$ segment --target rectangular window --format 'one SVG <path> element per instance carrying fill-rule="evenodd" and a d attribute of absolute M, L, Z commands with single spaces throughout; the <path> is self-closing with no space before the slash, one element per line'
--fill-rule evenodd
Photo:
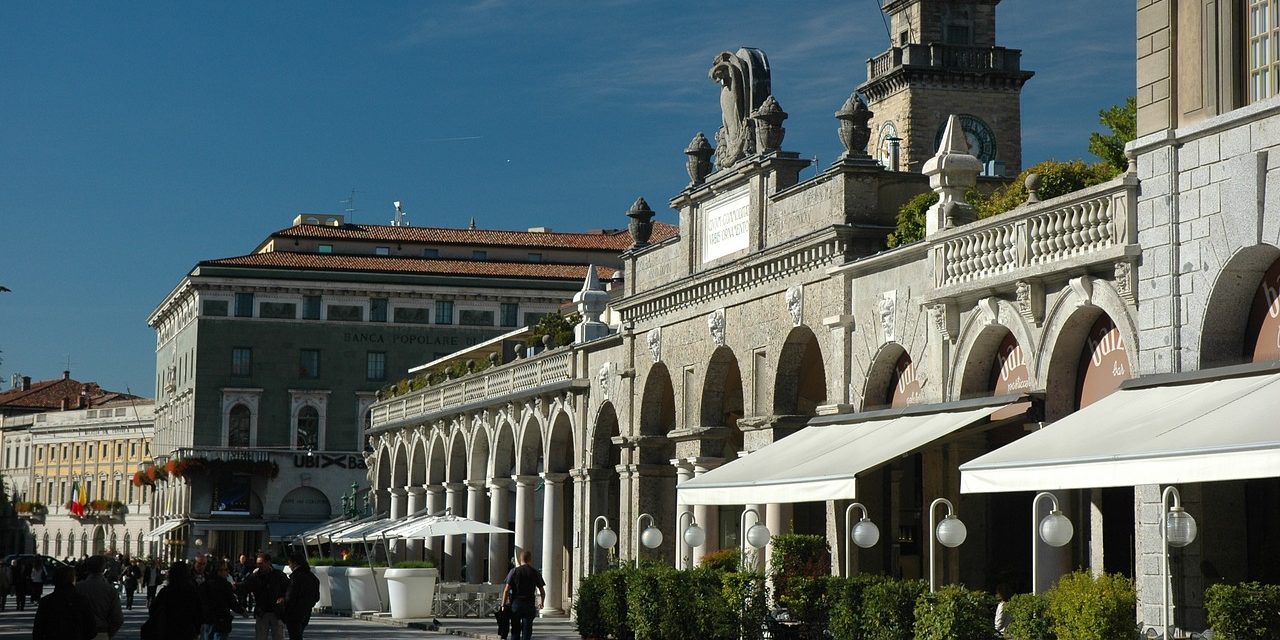
<path fill-rule="evenodd" d="M 367 352 L 367 380 L 372 381 L 383 381 L 386 377 L 386 352 Z"/>
<path fill-rule="evenodd" d="M 205 316 L 218 317 L 224 317 L 228 315 L 228 302 L 225 300 L 205 300 L 203 303 L 203 313 Z"/>
<path fill-rule="evenodd" d="M 375 255 L 382 256 L 388 256 L 390 253 L 390 248 L 385 246 L 380 246 L 375 248 Z"/>
<path fill-rule="evenodd" d="M 482 310 L 464 309 L 459 311 L 458 316 L 460 325 L 471 326 L 485 326 L 490 327 L 494 326 L 494 319 L 495 313 L 491 310 Z"/>
<path fill-rule="evenodd" d="M 388 299 L 384 298 L 372 298 L 370 301 L 370 322 L 387 322 Z"/>
<path fill-rule="evenodd" d="M 251 292 L 243 292 L 235 294 L 235 317 L 253 317 L 254 313 L 254 294 Z"/>
<path fill-rule="evenodd" d="M 130 443 L 129 448 L 129 454 L 131 459 L 136 458 L 137 456 L 137 443 Z"/>
<path fill-rule="evenodd" d="M 237 347 L 233 349 L 232 358 L 231 375 L 238 377 L 248 377 L 252 375 L 252 349 L 247 347 Z"/>
<path fill-rule="evenodd" d="M 472 260 L 487 260 L 487 251 L 481 250 L 473 250 L 472 255 Z"/>
<path fill-rule="evenodd" d="M 534 253 L 530 252 L 532 253 L 528 253 L 528 261 L 537 263 L 542 262 L 543 258 L 542 253 Z"/>
<path fill-rule="evenodd" d="M 961 25 L 954 24 L 947 25 L 945 35 L 945 44 L 962 45 L 966 45 L 970 44 L 970 40 L 969 35 L 970 31 L 968 25 Z"/>
<path fill-rule="evenodd" d="M 394 321 L 397 323 L 426 324 L 430 324 L 430 314 L 428 308 L 408 307 L 396 307 L 394 311 Z"/>
<path fill-rule="evenodd" d="M 296 308 L 296 304 L 292 303 L 274 302 L 264 302 L 259 305 L 259 314 L 261 318 L 284 319 L 296 319 L 297 315 Z"/>
<path fill-rule="evenodd" d="M 425 248 L 423 251 L 423 258 L 440 258 L 439 250 L 434 248 Z"/>
<path fill-rule="evenodd" d="M 80 445 L 74 445 L 73 461 L 80 459 L 81 453 L 81 449 Z"/>
<path fill-rule="evenodd" d="M 435 323 L 438 324 L 448 325 L 453 324 L 453 301 L 437 301 L 435 306 L 436 310 L 435 317 Z"/>
<path fill-rule="evenodd" d="M 545 314 L 532 312 L 527 312 L 523 314 L 523 322 L 524 326 L 531 327 L 536 325 Z"/>
<path fill-rule="evenodd" d="M 332 304 L 327 306 L 326 313 L 327 319 L 333 321 L 351 321 L 358 322 L 363 320 L 363 307 L 355 305 L 334 305 Z"/>
<path fill-rule="evenodd" d="M 303 378 L 318 378 L 320 374 L 320 351 L 316 349 L 302 349 L 300 352 L 299 376 Z"/>
<path fill-rule="evenodd" d="M 320 244 L 317 248 L 318 253 L 324 253 L 329 254 L 333 253 L 333 246 L 330 244 Z"/>
<path fill-rule="evenodd" d="M 1248 50 L 1247 57 L 1249 102 L 1256 102 L 1276 94 L 1277 83 L 1277 47 L 1280 43 L 1280 28 L 1276 19 L 1280 4 L 1275 0 L 1247 0 L 1248 14 Z"/>
<path fill-rule="evenodd" d="M 516 303 L 502 303 L 500 311 L 501 326 L 506 327 L 513 327 L 517 326 L 519 305 Z"/>
<path fill-rule="evenodd" d="M 119 459 L 123 458 L 123 447 L 124 447 L 123 443 L 117 443 L 116 448 L 116 458 Z"/>
<path fill-rule="evenodd" d="M 310 320 L 321 320 L 321 296 L 303 296 L 303 319 Z"/>

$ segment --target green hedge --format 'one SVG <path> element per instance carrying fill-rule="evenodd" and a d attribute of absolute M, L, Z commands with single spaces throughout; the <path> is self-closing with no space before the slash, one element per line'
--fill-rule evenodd
<path fill-rule="evenodd" d="M 1058 640 L 1122 640 L 1136 637 L 1135 613 L 1136 607 L 1136 593 L 1133 581 L 1119 574 L 1105 574 L 1095 579 L 1087 570 L 1064 575 L 1055 587 L 1048 592 L 1048 612 L 1053 632 Z"/>
<path fill-rule="evenodd" d="M 401 569 L 426 568 L 435 568 L 434 562 L 430 560 L 411 560 L 409 561 L 404 561 L 396 562 L 392 568 Z"/>
<path fill-rule="evenodd" d="M 1010 598 L 1004 606 L 1009 615 L 1010 621 L 1008 633 L 1011 637 L 1017 640 L 1055 640 L 1048 615 L 1048 600 L 1045 595 L 1037 594 L 1017 594 Z"/>
<path fill-rule="evenodd" d="M 847 578 L 830 578 L 827 582 L 828 587 L 827 600 L 830 606 L 829 630 L 834 640 L 860 640 L 865 636 L 864 599 L 865 591 L 872 586 L 888 580 L 885 576 L 871 574 L 862 574 Z"/>
<path fill-rule="evenodd" d="M 587 576 L 581 581 L 574 596 L 573 606 L 576 629 L 583 638 L 606 638 L 610 631 L 602 615 L 602 603 L 605 591 L 611 586 L 607 584 L 611 577 L 609 572 L 605 572 Z"/>
<path fill-rule="evenodd" d="M 1215 633 L 1226 640 L 1280 640 L 1280 586 L 1261 584 L 1255 581 L 1231 585 L 1225 584 L 1214 584 L 1205 592 L 1205 605 L 1208 622 Z"/>
<path fill-rule="evenodd" d="M 808 577 L 815 578 L 830 575 L 830 550 L 824 536 L 799 534 L 782 534 L 771 537 L 770 575 L 775 598 L 780 601 L 786 601 L 789 596 L 791 581 L 800 577 Z"/>
<path fill-rule="evenodd" d="M 920 595 L 928 591 L 928 583 L 922 580 L 885 580 L 869 586 L 863 591 L 863 640 L 914 640 L 915 604 Z"/>
<path fill-rule="evenodd" d="M 601 624 L 606 636 L 620 640 L 632 640 L 634 636 L 629 625 L 627 590 L 627 579 L 630 573 L 635 571 L 633 565 L 624 565 L 598 574 L 602 582 L 599 607 Z"/>
<path fill-rule="evenodd" d="M 925 592 L 918 597 L 915 604 L 915 614 L 914 631 L 916 640 L 994 640 L 998 637 L 994 630 L 993 617 L 995 606 L 994 597 L 984 592 L 973 591 L 958 585 L 949 585 L 934 593 Z"/>
<path fill-rule="evenodd" d="M 590 638 L 614 638 L 618 640 L 658 640 L 687 637 L 711 640 L 759 640 L 768 606 L 763 575 L 730 573 L 707 568 L 680 571 L 655 563 L 641 563 L 613 568 L 585 578 L 575 594 L 574 611 L 579 635 Z"/>

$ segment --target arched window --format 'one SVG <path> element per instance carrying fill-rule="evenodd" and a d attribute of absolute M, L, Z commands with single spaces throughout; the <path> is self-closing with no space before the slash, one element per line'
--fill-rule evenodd
<path fill-rule="evenodd" d="M 250 409 L 242 404 L 237 404 L 230 410 L 229 417 L 228 439 L 227 447 L 250 447 L 250 436 L 251 414 Z"/>
<path fill-rule="evenodd" d="M 295 449 L 319 449 L 318 437 L 319 429 L 319 413 L 313 406 L 305 406 L 298 410 Z"/>
<path fill-rule="evenodd" d="M 55 551 L 53 555 L 59 557 L 63 556 L 62 549 L 62 536 L 61 532 L 57 532 L 55 539 Z"/>

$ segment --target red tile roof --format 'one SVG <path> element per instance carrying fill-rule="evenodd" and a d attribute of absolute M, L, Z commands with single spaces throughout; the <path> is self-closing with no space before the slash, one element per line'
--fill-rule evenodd
<path fill-rule="evenodd" d="M 16 388 L 0 393 L 0 411 L 23 413 L 30 413 L 61 410 L 63 399 L 67 404 L 70 409 L 95 407 L 110 402 L 131 399 L 141 399 L 137 396 L 104 390 L 95 383 L 91 382 L 83 383 L 67 377 L 57 379 L 32 382 L 27 390 Z M 88 404 L 84 406 L 78 406 L 82 394 Z"/>
<path fill-rule="evenodd" d="M 452 260 L 409 257 L 332 254 L 276 251 L 221 259 L 202 261 L 201 266 L 229 266 L 333 271 L 455 275 L 486 277 L 507 277 L 560 280 L 584 280 L 588 266 L 549 263 Z M 602 278 L 609 278 L 615 270 L 610 267 L 597 267 L 597 275 Z"/>
<path fill-rule="evenodd" d="M 508 246 L 623 251 L 633 244 L 630 236 L 624 229 L 592 233 L 537 232 L 450 228 L 346 224 L 340 227 L 308 224 L 300 224 L 274 232 L 270 237 L 431 243 L 469 245 Z M 678 226 L 655 221 L 651 243 L 660 242 L 677 234 Z"/>

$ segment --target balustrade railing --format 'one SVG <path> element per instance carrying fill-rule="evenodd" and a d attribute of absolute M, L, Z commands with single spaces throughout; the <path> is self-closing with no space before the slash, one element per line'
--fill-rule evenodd
<path fill-rule="evenodd" d="M 868 60 L 868 78 L 873 79 L 881 77 L 900 67 L 906 66 L 971 71 L 1015 72 L 1020 70 L 1020 50 L 1001 47 L 986 47 L 934 43 L 930 44 L 911 44 L 892 48 Z"/>

